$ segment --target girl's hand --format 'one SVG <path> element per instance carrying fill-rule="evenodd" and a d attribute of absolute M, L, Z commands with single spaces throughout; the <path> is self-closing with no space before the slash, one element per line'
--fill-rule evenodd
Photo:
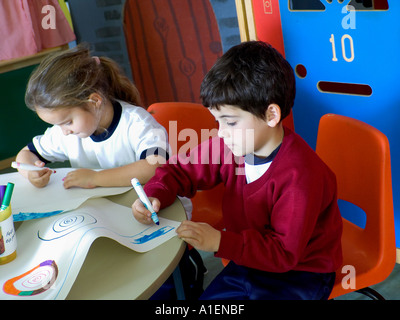
<path fill-rule="evenodd" d="M 206 223 L 195 222 L 186 220 L 181 223 L 181 224 L 176 231 L 179 238 L 180 238 L 197 249 L 205 251 L 213 252 L 217 252 L 219 248 L 221 237 L 221 232 L 213 227 Z"/>
<path fill-rule="evenodd" d="M 38 188 L 42 188 L 46 186 L 49 183 L 50 177 L 53 171 L 47 168 L 39 171 L 28 171 L 27 176 L 31 184 Z M 44 163 L 43 165 L 40 167 L 43 167 Z"/>
<path fill-rule="evenodd" d="M 94 181 L 97 173 L 98 172 L 93 170 L 87 169 L 78 169 L 68 173 L 64 179 L 63 178 L 64 184 L 63 182 L 64 188 L 68 189 L 72 187 L 79 187 L 87 189 L 91 189 L 97 187 L 97 186 Z"/>
<path fill-rule="evenodd" d="M 151 220 L 151 215 L 150 211 L 146 209 L 146 208 L 143 204 L 140 199 L 137 199 L 132 205 L 132 211 L 135 218 L 135 219 L 141 223 L 145 224 L 149 224 L 153 223 L 152 218 Z M 160 207 L 160 202 L 157 198 L 149 197 L 149 199 L 156 213 L 159 211 Z"/>

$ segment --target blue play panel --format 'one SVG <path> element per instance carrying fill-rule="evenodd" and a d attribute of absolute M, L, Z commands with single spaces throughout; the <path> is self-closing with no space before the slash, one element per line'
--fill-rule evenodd
<path fill-rule="evenodd" d="M 307 0 L 279 0 L 280 11 L 286 58 L 296 71 L 297 95 L 293 112 L 296 131 L 315 149 L 319 118 L 326 113 L 335 113 L 352 117 L 363 121 L 379 129 L 388 137 L 391 148 L 392 173 L 397 247 L 400 247 L 400 92 L 399 82 L 400 62 L 400 1 L 396 0 Z"/>

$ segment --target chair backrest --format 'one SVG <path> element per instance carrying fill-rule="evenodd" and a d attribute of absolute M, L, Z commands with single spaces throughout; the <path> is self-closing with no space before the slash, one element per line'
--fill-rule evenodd
<path fill-rule="evenodd" d="M 218 125 L 211 113 L 201 104 L 185 102 L 161 102 L 152 104 L 147 109 L 160 124 L 166 128 L 169 136 L 169 140 L 173 154 L 177 154 L 179 152 L 186 152 L 209 138 L 217 135 L 218 131 Z"/>
<path fill-rule="evenodd" d="M 149 106 L 148 110 L 159 123 L 166 128 L 169 136 L 169 140 L 173 154 L 181 153 L 185 153 L 192 149 L 200 143 L 218 134 L 218 125 L 211 113 L 203 105 L 195 103 L 179 102 L 164 102 L 162 103 L 155 103 Z M 192 221 L 206 222 L 218 229 L 222 229 L 223 225 L 222 218 L 222 198 L 225 186 L 221 184 L 210 190 L 205 190 L 197 193 L 192 199 L 193 206 Z"/>
<path fill-rule="evenodd" d="M 353 265 L 357 273 L 357 287 L 365 287 L 384 280 L 390 273 L 395 265 L 395 246 L 394 221 L 390 154 L 390 149 L 387 137 L 377 129 L 361 121 L 341 115 L 327 114 L 322 117 L 319 124 L 316 151 L 321 158 L 331 169 L 336 175 L 338 186 L 338 198 L 349 202 L 361 208 L 366 213 L 366 221 L 365 228 L 359 227 L 343 218 L 343 233 L 342 240 L 344 265 Z"/>

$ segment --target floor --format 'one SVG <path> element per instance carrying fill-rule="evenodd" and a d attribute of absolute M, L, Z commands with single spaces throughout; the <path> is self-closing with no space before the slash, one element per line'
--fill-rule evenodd
<path fill-rule="evenodd" d="M 396 264 L 392 272 L 387 279 L 380 283 L 371 287 L 384 297 L 387 300 L 400 300 L 400 265 Z M 212 253 L 205 252 L 199 251 L 203 259 L 205 265 L 208 270 L 204 280 L 204 287 L 205 289 L 218 273 L 222 270 L 223 266 L 220 259 L 214 257 Z M 356 293 L 350 293 L 343 296 L 335 298 L 335 300 L 371 300 L 371 299 L 362 294 Z"/>

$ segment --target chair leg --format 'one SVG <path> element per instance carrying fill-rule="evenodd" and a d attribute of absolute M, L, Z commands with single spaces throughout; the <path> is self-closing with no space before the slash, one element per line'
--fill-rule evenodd
<path fill-rule="evenodd" d="M 177 296 L 177 300 L 185 300 L 185 295 L 182 278 L 179 265 L 175 268 L 175 269 L 173 273 L 173 278 L 176 292 Z"/>
<path fill-rule="evenodd" d="M 375 290 L 371 288 L 367 287 L 366 288 L 360 289 L 355 292 L 357 292 L 365 295 L 373 300 L 387 300 Z"/>

